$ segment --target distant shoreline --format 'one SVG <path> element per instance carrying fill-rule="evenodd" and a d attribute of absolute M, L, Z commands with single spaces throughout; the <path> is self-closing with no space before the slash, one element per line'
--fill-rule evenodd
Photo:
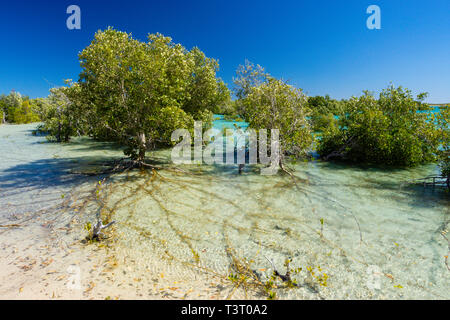
<path fill-rule="evenodd" d="M 433 106 L 440 106 L 438 107 L 450 106 L 450 103 L 434 104 L 436 103 L 427 103 L 428 105 Z"/>

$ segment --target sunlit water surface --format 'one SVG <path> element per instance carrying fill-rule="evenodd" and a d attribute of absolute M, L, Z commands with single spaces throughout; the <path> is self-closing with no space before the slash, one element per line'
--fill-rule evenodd
<path fill-rule="evenodd" d="M 188 270 L 204 270 L 226 276 L 232 271 L 233 258 L 254 260 L 251 266 L 264 280 L 273 270 L 267 259 L 272 259 L 280 272 L 286 272 L 283 265 L 285 258 L 292 258 L 291 266 L 304 268 L 296 277 L 300 288 L 277 291 L 280 298 L 334 299 L 347 298 L 401 298 L 450 299 L 450 272 L 443 261 L 448 252 L 447 242 L 441 234 L 447 232 L 450 211 L 448 194 L 444 190 L 412 184 L 417 179 L 437 173 L 436 164 L 410 169 L 386 170 L 309 161 L 290 165 L 299 179 L 296 186 L 288 175 L 264 176 L 259 174 L 260 167 L 247 166 L 240 176 L 236 165 L 224 166 L 188 165 L 176 166 L 186 172 L 177 171 L 170 161 L 170 150 L 157 151 L 147 154 L 153 163 L 166 169 L 146 172 L 132 171 L 112 176 L 101 188 L 99 198 L 90 199 L 82 212 L 61 209 L 61 202 L 91 193 L 101 178 L 72 174 L 77 172 L 97 170 L 103 161 L 123 157 L 122 151 L 110 144 L 95 142 L 86 138 L 78 138 L 67 144 L 47 143 L 45 137 L 31 135 L 36 125 L 0 126 L 0 223 L 7 223 L 27 216 L 33 218 L 38 211 L 48 215 L 58 212 L 57 219 L 69 221 L 76 214 L 86 221 L 93 221 L 96 214 L 109 215 L 116 221 L 117 255 L 129 258 L 143 264 L 150 260 L 160 259 L 186 280 L 195 275 Z M 320 286 L 305 268 L 315 268 L 316 275 L 327 273 L 327 286 Z"/>

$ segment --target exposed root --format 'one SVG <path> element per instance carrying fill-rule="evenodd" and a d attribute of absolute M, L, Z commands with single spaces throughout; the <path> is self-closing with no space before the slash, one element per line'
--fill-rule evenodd
<path fill-rule="evenodd" d="M 123 158 L 121 159 L 108 162 L 103 165 L 109 167 L 104 170 L 96 172 L 76 172 L 72 171 L 71 174 L 78 174 L 90 176 L 96 176 L 108 174 L 123 173 L 133 169 L 141 169 L 145 168 L 154 169 L 163 169 L 157 166 L 148 164 L 143 161 L 138 160 L 134 160 L 127 158 Z"/>
<path fill-rule="evenodd" d="M 103 223 L 100 219 L 95 226 L 94 224 L 94 226 L 92 230 L 92 238 L 97 238 L 98 240 L 100 236 L 104 236 L 102 232 L 102 230 L 107 228 L 114 224 L 117 221 L 113 221 L 105 225 L 103 225 Z"/>
<path fill-rule="evenodd" d="M 299 186 L 297 185 L 296 178 L 298 178 L 294 176 L 292 172 L 291 172 L 286 169 L 285 168 L 282 162 L 280 160 L 280 167 L 282 171 L 289 175 L 292 179 L 297 189 L 299 189 Z"/>

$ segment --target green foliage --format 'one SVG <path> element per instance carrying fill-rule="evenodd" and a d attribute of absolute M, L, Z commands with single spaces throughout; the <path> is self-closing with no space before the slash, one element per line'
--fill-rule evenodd
<path fill-rule="evenodd" d="M 86 222 L 85 227 L 84 227 L 86 231 L 91 232 L 92 230 L 92 224 L 90 222 Z"/>
<path fill-rule="evenodd" d="M 261 85 L 266 82 L 270 78 L 269 74 L 265 72 L 264 68 L 259 65 L 255 65 L 247 60 L 246 60 L 244 65 L 239 66 L 236 72 L 236 77 L 233 78 L 234 86 L 234 93 L 238 99 L 233 103 L 235 104 L 234 108 L 237 114 L 245 117 L 248 113 L 246 110 L 246 106 L 244 100 L 251 92 L 252 88 L 257 87 Z"/>
<path fill-rule="evenodd" d="M 228 90 L 222 81 L 215 76 L 218 66 L 217 61 L 207 58 L 197 47 L 188 52 L 182 45 L 173 43 L 171 39 L 160 34 L 149 35 L 147 43 L 138 41 L 129 34 L 110 29 L 99 31 L 92 42 L 80 55 L 82 71 L 80 78 L 81 95 L 86 106 L 82 116 L 88 119 L 88 132 L 95 137 L 104 138 L 118 142 L 126 146 L 126 154 L 133 158 L 143 161 L 146 149 L 157 144 L 171 145 L 170 137 L 173 130 L 182 128 L 192 130 L 194 120 L 206 120 L 209 124 L 212 120 L 212 113 L 230 99 Z"/>
<path fill-rule="evenodd" d="M 9 95 L 4 95 L 0 96 L 0 109 L 1 115 L 0 122 L 2 123 L 9 122 L 7 123 L 22 124 L 37 122 L 41 120 L 38 115 L 34 109 L 33 100 L 30 100 L 27 96 L 23 97 L 20 93 L 12 91 Z"/>
<path fill-rule="evenodd" d="M 51 107 L 50 102 L 49 104 L 48 98 L 37 98 L 32 100 L 33 109 L 34 113 L 36 113 L 41 121 L 45 121 L 49 112 L 49 110 Z"/>
<path fill-rule="evenodd" d="M 271 300 L 275 300 L 277 296 L 276 297 L 276 292 L 272 291 L 269 290 L 267 294 L 268 294 L 268 298 L 266 299 Z"/>
<path fill-rule="evenodd" d="M 308 100 L 308 106 L 310 110 L 311 124 L 313 132 L 319 132 L 323 131 L 330 126 L 337 126 L 337 119 L 334 117 L 344 114 L 345 101 L 339 101 L 332 99 L 327 95 L 325 97 L 321 96 L 309 97 Z"/>
<path fill-rule="evenodd" d="M 313 131 L 316 132 L 322 132 L 328 129 L 328 130 L 332 130 L 337 128 L 338 126 L 338 120 L 333 113 L 326 113 L 322 114 L 314 112 L 314 114 L 311 118 L 311 126 Z"/>
<path fill-rule="evenodd" d="M 85 231 L 88 233 L 84 240 L 84 242 L 88 244 L 92 244 L 99 241 L 99 239 L 98 237 L 94 237 L 93 232 L 93 227 L 91 223 L 90 222 L 86 222 L 84 226 Z"/>
<path fill-rule="evenodd" d="M 325 274 L 319 265 L 317 268 L 309 266 L 305 269 L 308 271 L 309 275 L 314 281 L 316 283 L 321 286 L 326 287 L 328 286 L 328 282 L 327 282 L 329 277 L 326 273 Z"/>
<path fill-rule="evenodd" d="M 259 67 L 254 71 L 251 64 L 239 69 L 238 73 L 239 77 L 235 81 L 237 94 L 242 97 L 239 101 L 241 115 L 248 121 L 251 128 L 257 129 L 278 129 L 280 138 L 280 148 L 282 156 L 286 154 L 291 155 L 298 156 L 302 155 L 311 144 L 312 138 L 308 122 L 306 118 L 308 116 L 307 97 L 301 90 L 294 87 L 281 80 L 276 79 L 262 72 L 263 69 Z"/>
<path fill-rule="evenodd" d="M 228 108 L 231 103 L 231 98 L 229 90 L 221 79 L 216 77 L 216 73 L 219 69 L 219 65 L 217 61 L 207 57 L 199 48 L 195 47 L 189 52 L 185 52 L 185 59 L 190 67 L 190 72 L 187 80 L 186 89 L 186 95 L 185 99 L 182 103 L 182 109 L 197 118 L 198 112 L 204 110 L 208 110 L 214 113 L 220 113 Z"/>
<path fill-rule="evenodd" d="M 238 101 L 234 100 L 235 101 L 231 100 L 231 96 L 230 99 L 221 104 L 215 113 L 220 114 L 224 114 L 222 115 L 229 116 L 238 117 L 237 104 Z"/>
<path fill-rule="evenodd" d="M 380 93 L 379 99 L 375 99 L 373 95 L 366 91 L 361 97 L 353 97 L 345 103 L 344 111 L 339 116 L 338 124 L 324 128 L 318 147 L 318 153 L 326 159 L 338 159 L 356 162 L 400 166 L 412 166 L 435 160 L 435 156 L 439 143 L 439 136 L 432 118 L 427 112 L 419 112 L 419 105 L 422 110 L 427 106 L 414 100 L 410 91 L 401 87 L 397 88 L 391 85 Z"/>
<path fill-rule="evenodd" d="M 450 189 L 450 182 L 449 184 L 450 176 L 450 129 L 449 125 L 450 115 L 450 107 L 446 106 L 441 108 L 436 120 L 438 124 L 439 132 L 440 134 L 441 148 L 438 153 L 439 164 L 442 176 L 447 178 L 448 186 Z"/>
<path fill-rule="evenodd" d="M 237 98 L 241 100 L 247 97 L 251 92 L 252 88 L 260 86 L 264 83 L 270 78 L 269 74 L 265 72 L 264 68 L 259 65 L 255 65 L 246 59 L 245 65 L 240 65 L 236 73 L 236 77 L 232 79 L 235 85 L 234 91 Z"/>
<path fill-rule="evenodd" d="M 303 275 L 304 269 L 301 267 L 295 268 L 291 268 L 290 265 L 293 259 L 286 259 L 284 265 L 287 271 L 285 275 L 281 275 L 275 270 L 269 279 L 263 283 L 263 288 L 267 295 L 269 300 L 276 299 L 276 292 L 272 289 L 292 289 L 297 288 L 301 286 L 297 279 L 302 277 L 305 284 L 317 291 L 319 287 L 327 287 L 328 285 L 327 281 L 329 277 L 321 268 L 320 266 L 314 267 L 310 266 L 306 267 L 306 275 Z"/>
<path fill-rule="evenodd" d="M 45 99 L 41 99 L 36 102 L 40 114 L 44 124 L 39 127 L 39 130 L 49 133 L 49 138 L 54 139 L 58 142 L 68 142 L 71 136 L 82 133 L 84 128 L 84 121 L 81 113 L 83 104 L 80 101 L 81 97 L 80 86 L 76 83 L 71 83 L 69 80 L 65 82 L 70 86 L 55 88 L 50 89 L 50 95 Z"/>
<path fill-rule="evenodd" d="M 224 114 L 224 120 L 229 121 L 239 122 L 243 122 L 244 120 L 242 118 L 235 114 Z"/>

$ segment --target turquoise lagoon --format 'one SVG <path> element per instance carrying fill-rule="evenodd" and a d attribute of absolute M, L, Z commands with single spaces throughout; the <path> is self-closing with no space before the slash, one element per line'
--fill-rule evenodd
<path fill-rule="evenodd" d="M 444 189 L 425 188 L 415 182 L 419 179 L 438 172 L 435 164 L 409 169 L 389 169 L 344 165 L 314 161 L 289 164 L 299 179 L 296 186 L 287 175 L 261 176 L 259 166 L 246 166 L 242 175 L 238 174 L 237 165 L 181 165 L 178 171 L 170 161 L 170 150 L 149 151 L 148 160 L 166 169 L 150 172 L 133 171 L 112 176 L 102 187 L 99 199 L 84 197 L 95 190 L 99 177 L 88 177 L 72 173 L 97 169 L 103 161 L 124 156 L 120 149 L 111 144 L 96 142 L 86 138 L 76 138 L 70 143 L 60 145 L 46 142 L 45 137 L 31 135 L 36 125 L 0 126 L 0 224 L 12 223 L 45 215 L 64 222 L 76 216 L 82 221 L 94 221 L 97 214 L 110 214 L 116 222 L 116 255 L 143 264 L 151 260 L 165 261 L 167 267 L 182 280 L 198 277 L 200 270 L 226 276 L 232 272 L 232 255 L 240 259 L 254 260 L 252 266 L 264 280 L 273 272 L 267 259 L 273 260 L 280 272 L 284 272 L 283 261 L 292 257 L 291 266 L 304 268 L 297 276 L 300 288 L 276 290 L 282 299 L 450 299 L 450 273 L 445 264 L 444 256 L 448 254 L 448 244 L 441 233 L 447 232 L 450 218 L 449 195 Z M 318 286 L 306 271 L 306 267 L 319 268 L 329 276 L 327 287 Z M 61 207 L 61 202 L 83 197 L 88 203 L 78 213 Z M 221 119 L 214 124 L 218 128 L 235 126 Z M 37 244 L 41 235 L 35 234 Z"/>

